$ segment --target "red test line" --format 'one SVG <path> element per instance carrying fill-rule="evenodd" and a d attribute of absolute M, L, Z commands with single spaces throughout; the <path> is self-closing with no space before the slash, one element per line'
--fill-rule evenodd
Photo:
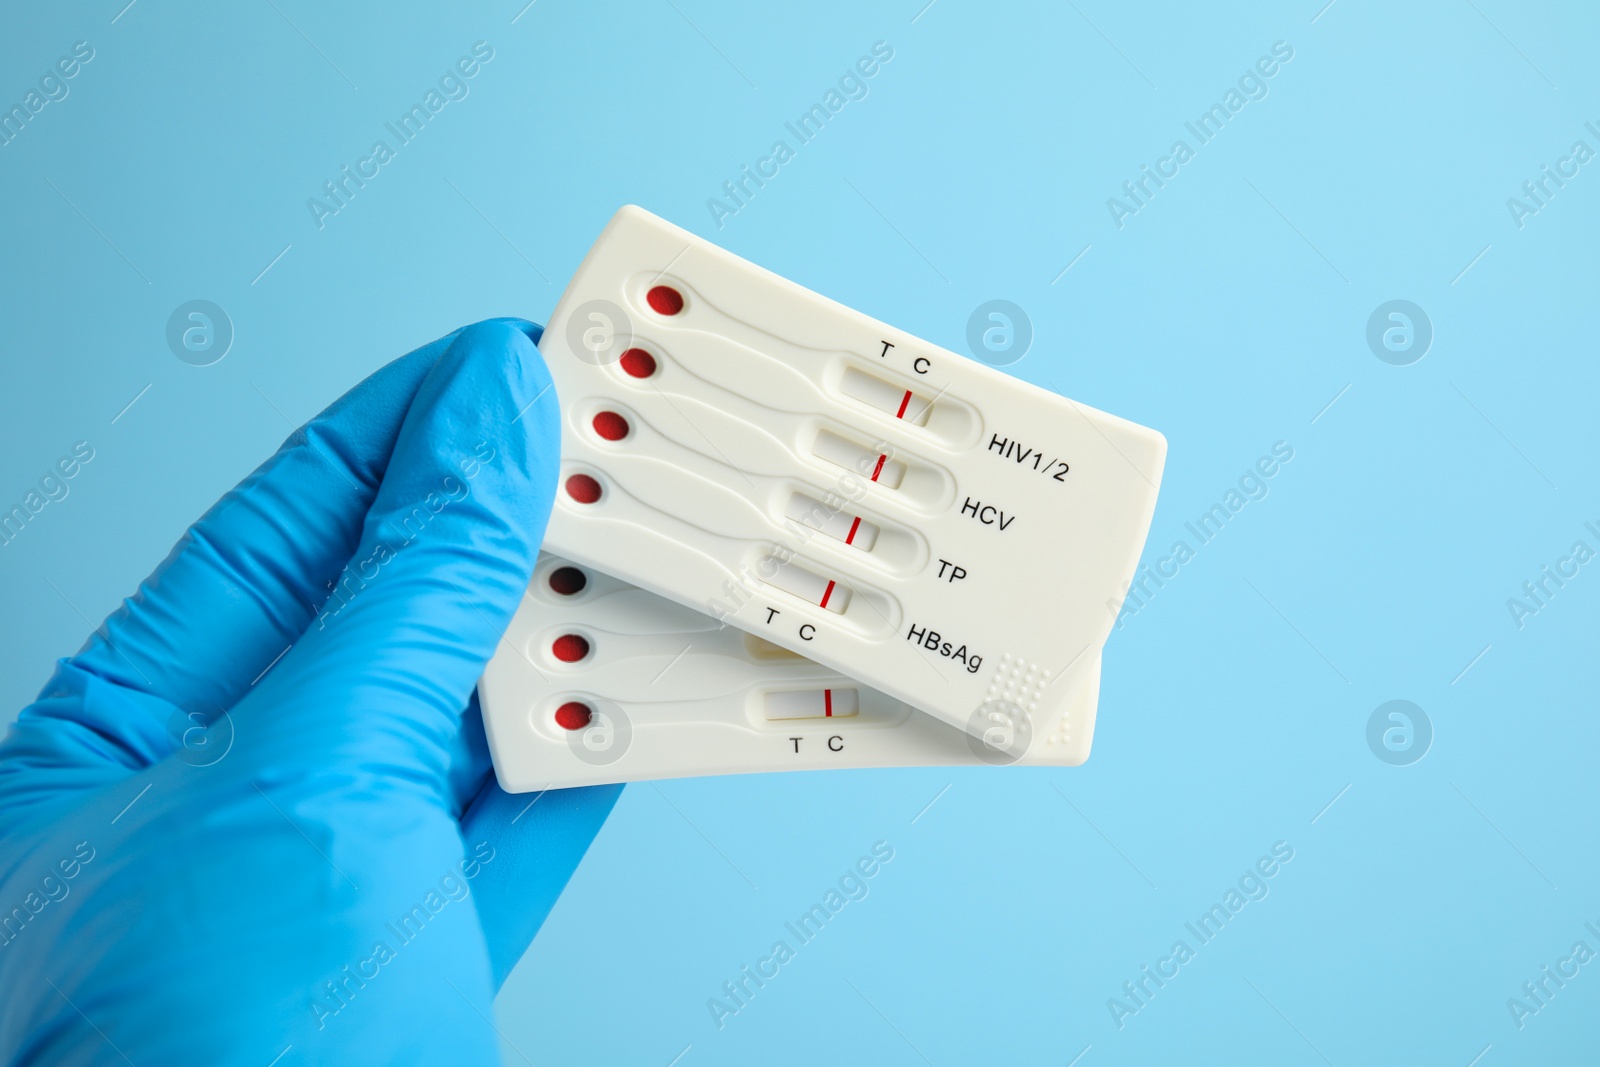
<path fill-rule="evenodd" d="M 906 390 L 896 414 L 897 419 L 903 418 L 908 406 L 910 400 L 912 396 L 912 390 Z"/>
<path fill-rule="evenodd" d="M 880 454 L 870 480 L 876 482 L 880 475 L 887 458 L 885 454 Z"/>
<path fill-rule="evenodd" d="M 834 589 L 836 584 L 835 580 L 829 580 L 824 593 L 820 601 L 819 606 L 825 609 Z"/>
<path fill-rule="evenodd" d="M 859 515 L 855 517 L 845 540 L 847 545 L 852 543 L 861 523 L 861 518 Z"/>

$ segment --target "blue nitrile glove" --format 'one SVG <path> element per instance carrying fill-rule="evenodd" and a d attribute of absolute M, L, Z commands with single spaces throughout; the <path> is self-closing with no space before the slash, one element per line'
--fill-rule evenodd
<path fill-rule="evenodd" d="M 493 782 L 473 688 L 528 582 L 554 497 L 559 443 L 557 402 L 530 323 L 500 319 L 474 325 L 389 364 L 314 419 L 191 529 L 165 562 L 55 675 L 0 745 L 0 1060 L 8 1064 L 95 1065 L 497 1064 L 492 997 L 543 921 L 619 795 L 617 786 L 508 797 Z"/>

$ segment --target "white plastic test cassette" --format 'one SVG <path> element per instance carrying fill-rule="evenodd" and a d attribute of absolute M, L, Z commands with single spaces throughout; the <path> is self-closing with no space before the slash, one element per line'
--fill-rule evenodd
<path fill-rule="evenodd" d="M 1082 701 L 1147 533 L 1166 454 L 1162 435 L 1044 390 L 917 339 L 784 280 L 637 208 L 625 207 L 611 220 L 558 303 L 540 344 L 561 402 L 563 467 L 545 548 L 563 558 L 621 579 L 781 646 L 974 736 L 991 735 L 997 722 L 1013 723 L 1012 749 L 1051 763 L 1080 763 L 1090 751 L 1093 699 Z M 527 702 L 499 698 L 505 672 L 493 671 L 484 683 L 489 717 Z"/>
<path fill-rule="evenodd" d="M 480 688 L 486 729 L 501 787 L 518 792 L 592 784 L 717 774 L 869 767 L 1063 762 L 1070 745 L 1019 745 L 1014 723 L 992 722 L 985 736 L 973 736 L 774 644 L 591 569 L 545 554 Z M 1097 694 L 1099 657 L 1094 656 L 1054 722 L 1042 725 L 1049 732 L 1092 726 Z"/>

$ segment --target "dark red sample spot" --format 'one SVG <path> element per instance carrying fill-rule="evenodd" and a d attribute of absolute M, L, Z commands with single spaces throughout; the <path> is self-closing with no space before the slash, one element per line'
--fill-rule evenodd
<path fill-rule="evenodd" d="M 578 662 L 587 656 L 590 650 L 589 642 L 582 636 L 575 634 L 564 634 L 556 639 L 552 645 L 552 652 L 557 659 L 569 663 Z"/>
<path fill-rule="evenodd" d="M 648 351 L 638 348 L 630 348 L 624 352 L 620 358 L 620 365 L 627 374 L 636 378 L 648 378 L 656 372 L 657 366 L 656 360 Z"/>
<path fill-rule="evenodd" d="M 602 494 L 601 487 L 597 479 L 585 474 L 576 474 L 569 477 L 566 482 L 566 490 L 569 496 L 577 502 L 586 504 L 593 503 L 599 500 Z"/>
<path fill-rule="evenodd" d="M 586 704 L 579 701 L 570 701 L 561 705 L 555 712 L 555 719 L 558 725 L 567 730 L 574 731 L 582 729 L 589 725 L 592 718 L 592 709 Z"/>
<path fill-rule="evenodd" d="M 549 575 L 548 582 L 549 588 L 558 595 L 567 596 L 575 595 L 583 590 L 587 583 L 587 576 L 581 569 L 571 566 L 563 566 L 555 570 Z"/>
<path fill-rule="evenodd" d="M 682 310 L 684 302 L 681 294 L 675 289 L 668 286 L 658 285 L 650 289 L 647 294 L 647 301 L 650 307 L 659 314 L 666 316 L 676 315 Z"/>
<path fill-rule="evenodd" d="M 593 428 L 598 435 L 607 441 L 617 441 L 626 437 L 630 429 L 629 424 L 625 418 L 616 412 L 604 411 L 597 414 L 592 421 Z"/>

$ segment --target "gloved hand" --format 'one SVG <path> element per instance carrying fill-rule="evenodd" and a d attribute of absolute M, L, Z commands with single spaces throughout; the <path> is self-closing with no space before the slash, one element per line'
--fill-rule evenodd
<path fill-rule="evenodd" d="M 193 526 L 167 559 L 54 676 L 0 745 L 0 1056 L 6 1064 L 291 1065 L 308 1063 L 469 1065 L 499 1062 L 491 999 L 547 915 L 618 796 L 619 786 L 510 797 L 498 789 L 490 769 L 473 688 L 527 585 L 552 504 L 558 462 L 559 412 L 532 323 L 501 319 L 471 326 L 386 366 L 320 414 Z"/>

